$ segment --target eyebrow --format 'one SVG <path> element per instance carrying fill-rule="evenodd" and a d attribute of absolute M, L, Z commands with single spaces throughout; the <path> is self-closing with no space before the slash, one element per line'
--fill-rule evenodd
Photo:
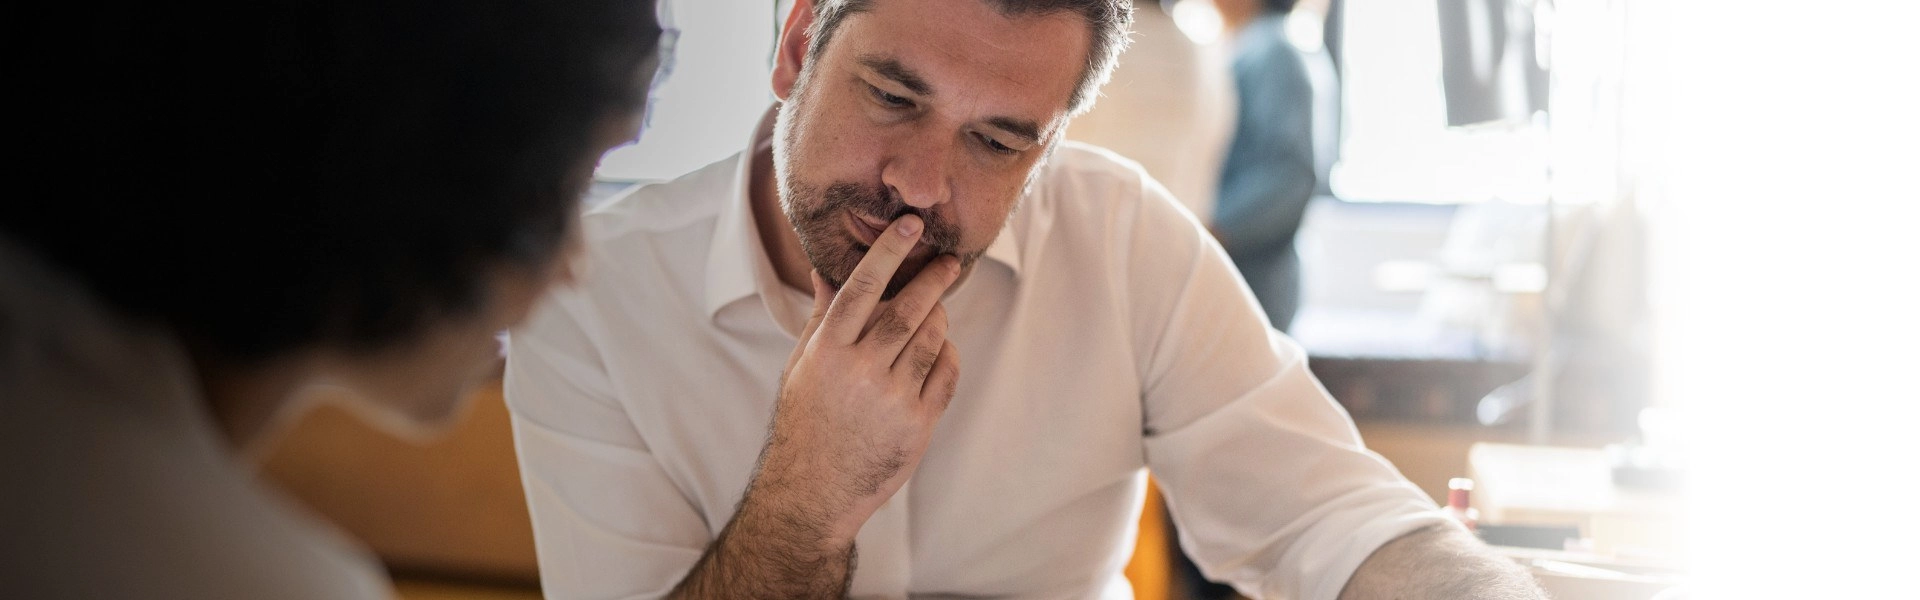
<path fill-rule="evenodd" d="M 914 71 L 894 59 L 871 55 L 863 55 L 857 60 L 863 65 L 882 76 L 895 81 L 909 89 L 913 93 L 922 96 L 932 96 L 932 88 Z"/>
<path fill-rule="evenodd" d="M 902 85 L 914 94 L 925 97 L 933 96 L 933 90 L 919 74 L 893 58 L 869 54 L 858 57 L 858 62 L 881 76 L 892 80 Z M 1038 144 L 1041 138 L 1038 124 L 1030 120 L 1002 116 L 987 119 L 987 124 L 1021 138 L 1028 143 Z"/>
<path fill-rule="evenodd" d="M 994 117 L 987 120 L 988 124 L 1022 138 L 1029 143 L 1038 144 L 1040 140 L 1040 134 L 1038 125 L 1031 121 L 1007 117 Z"/>

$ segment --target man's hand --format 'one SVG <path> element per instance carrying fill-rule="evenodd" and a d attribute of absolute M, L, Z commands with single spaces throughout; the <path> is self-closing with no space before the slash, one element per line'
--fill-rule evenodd
<path fill-rule="evenodd" d="M 1497 554 L 1465 530 L 1455 526 L 1445 525 L 1417 530 L 1387 543 L 1375 551 L 1355 571 L 1339 596 L 1340 600 L 1398 599 L 1410 600 L 1425 599 L 1546 600 L 1546 595 L 1525 569 Z"/>
<path fill-rule="evenodd" d="M 676 591 L 679 598 L 758 597 L 802 598 L 843 596 L 852 571 L 854 538 L 866 521 L 912 476 L 955 389 L 959 371 L 957 352 L 946 338 L 947 320 L 939 298 L 958 276 L 959 260 L 949 255 L 935 259 L 890 301 L 880 299 L 889 281 L 920 238 L 924 223 L 910 214 L 894 222 L 874 244 L 836 295 L 817 273 L 813 275 L 814 309 L 784 374 L 767 444 L 738 512 Z"/>
<path fill-rule="evenodd" d="M 789 493 L 813 509 L 826 511 L 828 542 L 850 544 L 862 525 L 911 477 L 928 445 L 934 426 L 954 393 L 958 375 L 957 352 L 946 339 L 947 317 L 938 300 L 958 275 L 958 260 L 948 255 L 935 259 L 891 301 L 880 302 L 881 293 L 920 236 L 921 220 L 911 215 L 900 218 L 874 245 L 836 296 L 817 273 L 812 276 L 815 299 L 813 314 L 789 362 L 755 487 Z"/>

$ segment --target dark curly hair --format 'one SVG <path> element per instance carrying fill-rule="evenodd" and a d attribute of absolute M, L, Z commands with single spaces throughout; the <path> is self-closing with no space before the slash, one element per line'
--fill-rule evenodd
<path fill-rule="evenodd" d="M 0 233 L 71 274 L 120 312 L 170 327 L 191 344 L 233 359 L 263 359 L 323 343 L 365 352 L 398 342 L 440 320 L 461 318 L 481 307 L 487 277 L 505 267 L 537 267 L 554 258 L 571 227 L 602 135 L 643 107 L 661 32 L 651 0 L 265 0 L 245 3 L 86 3 L 73 15 L 46 19 L 15 90 L 28 103 L 24 178 L 0 210 Z"/>

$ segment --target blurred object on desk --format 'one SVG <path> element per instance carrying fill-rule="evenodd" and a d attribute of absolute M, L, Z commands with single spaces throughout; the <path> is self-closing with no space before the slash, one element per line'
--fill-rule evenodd
<path fill-rule="evenodd" d="M 1595 449 L 1480 443 L 1469 449 L 1468 468 L 1478 487 L 1473 501 L 1484 523 L 1507 525 L 1576 526 L 1595 556 L 1642 561 L 1673 567 L 1682 566 L 1685 557 L 1684 520 L 1684 499 L 1678 491 L 1622 487 L 1614 482 L 1614 463 L 1605 449 Z"/>
<path fill-rule="evenodd" d="M 1469 530 L 1478 530 L 1478 511 L 1471 506 L 1471 495 L 1474 485 L 1472 480 L 1468 478 L 1451 478 L 1448 483 L 1448 493 L 1445 508 L 1450 515 Z"/>
<path fill-rule="evenodd" d="M 1666 567 L 1609 559 L 1599 559 L 1589 554 L 1519 548 L 1496 547 L 1497 551 L 1527 568 L 1554 600 L 1661 600 L 1683 598 L 1687 579 L 1683 573 Z"/>
<path fill-rule="evenodd" d="M 1441 505 L 1447 502 L 1449 479 L 1468 473 L 1468 453 L 1473 444 L 1485 442 L 1524 443 L 1527 431 L 1517 423 L 1492 428 L 1470 423 L 1425 423 L 1406 420 L 1363 420 L 1356 423 L 1368 449 L 1387 459 L 1406 477 Z M 1555 444 L 1597 448 L 1620 438 L 1616 433 L 1562 432 L 1555 435 Z M 1487 522 L 1483 514 L 1479 520 L 1483 526 Z"/>

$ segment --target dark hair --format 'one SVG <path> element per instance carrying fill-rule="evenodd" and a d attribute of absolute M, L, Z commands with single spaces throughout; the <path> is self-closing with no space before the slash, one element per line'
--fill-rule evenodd
<path fill-rule="evenodd" d="M 1294 7 L 1297 3 L 1297 0 L 1264 0 L 1264 6 L 1265 12 L 1274 13 L 1281 13 L 1283 14 L 1291 12 Z"/>
<path fill-rule="evenodd" d="M 985 2 L 1006 16 L 1043 15 L 1059 12 L 1073 12 L 1085 18 L 1092 36 L 1086 65 L 1069 101 L 1069 113 L 1080 114 L 1091 108 L 1098 91 L 1108 80 L 1121 54 L 1130 43 L 1133 9 L 1132 0 L 975 0 Z M 846 16 L 867 11 L 874 0 L 818 0 L 814 7 L 815 20 L 810 31 L 809 58 L 817 58 Z"/>
<path fill-rule="evenodd" d="M 246 3 L 89 5 L 28 59 L 31 124 L 26 139 L 37 152 L 22 194 L 0 208 L 0 231 L 78 279 L 118 311 L 168 325 L 190 343 L 235 359 L 259 359 L 318 344 L 339 344 L 359 352 L 397 343 L 439 321 L 471 315 L 484 300 L 486 278 L 504 267 L 536 268 L 555 258 L 575 219 L 600 136 L 643 106 L 660 31 L 652 0 L 264 0 Z"/>

